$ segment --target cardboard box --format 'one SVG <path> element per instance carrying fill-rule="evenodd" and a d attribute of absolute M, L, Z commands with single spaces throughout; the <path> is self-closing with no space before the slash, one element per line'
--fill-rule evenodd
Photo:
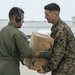
<path fill-rule="evenodd" d="M 51 37 L 47 35 L 38 33 L 39 32 L 32 32 L 31 39 L 29 43 L 30 47 L 34 50 L 36 50 L 43 51 L 48 49 L 52 47 L 54 42 L 54 39 Z M 42 66 L 42 65 L 46 64 L 48 60 L 46 59 L 40 58 L 36 58 L 28 59 L 30 58 L 25 58 L 24 61 L 26 65 L 28 68 L 33 70 L 37 69 L 37 68 Z M 52 52 L 51 50 L 50 52 Z"/>

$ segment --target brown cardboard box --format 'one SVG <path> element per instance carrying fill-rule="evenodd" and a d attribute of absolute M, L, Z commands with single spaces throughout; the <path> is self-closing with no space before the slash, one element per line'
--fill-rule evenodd
<path fill-rule="evenodd" d="M 54 39 L 51 37 L 47 35 L 38 33 L 36 32 L 32 32 L 31 39 L 29 44 L 32 49 L 35 50 L 43 51 L 48 49 L 52 47 L 54 42 Z M 34 70 L 38 68 L 39 67 L 40 67 L 45 64 L 46 64 L 48 60 L 46 59 L 40 58 L 36 58 L 28 59 L 30 58 L 25 58 L 24 63 L 25 61 L 26 66 L 30 69 Z M 50 52 L 51 52 L 51 51 L 50 50 Z"/>

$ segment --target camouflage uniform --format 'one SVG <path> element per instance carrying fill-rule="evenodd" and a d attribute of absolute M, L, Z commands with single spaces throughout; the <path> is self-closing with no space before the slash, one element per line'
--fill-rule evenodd
<path fill-rule="evenodd" d="M 75 50 L 75 45 L 74 36 L 71 30 L 66 23 L 65 23 L 61 20 L 60 20 L 54 25 L 53 26 L 51 29 L 52 32 L 51 35 L 54 39 L 55 41 L 54 40 L 54 45 L 52 50 L 52 54 L 50 59 L 48 63 L 49 64 L 44 65 L 42 68 L 47 72 L 52 71 L 52 75 L 75 75 L 75 54 L 74 56 Z"/>
<path fill-rule="evenodd" d="M 33 57 L 34 53 L 34 52 L 29 46 L 25 36 L 24 33 L 19 30 L 18 29 L 14 24 L 10 23 L 8 25 L 3 28 L 0 32 L 0 75 L 20 75 L 19 66 L 20 56 L 23 55 L 25 56 L 23 57 Z"/>

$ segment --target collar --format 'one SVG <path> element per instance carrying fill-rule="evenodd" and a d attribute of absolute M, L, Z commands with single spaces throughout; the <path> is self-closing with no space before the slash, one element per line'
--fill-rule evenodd
<path fill-rule="evenodd" d="M 18 27 L 14 24 L 15 23 L 10 22 L 7 24 L 10 25 L 16 28 Z"/>
<path fill-rule="evenodd" d="M 52 26 L 51 30 L 57 27 L 58 25 L 59 27 L 59 23 L 63 22 L 62 21 L 60 18 L 56 23 L 56 24 Z"/>

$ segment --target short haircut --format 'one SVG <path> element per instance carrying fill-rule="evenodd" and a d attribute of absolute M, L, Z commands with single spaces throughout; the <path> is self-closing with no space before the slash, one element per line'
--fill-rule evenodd
<path fill-rule="evenodd" d="M 14 7 L 10 9 L 12 10 L 9 11 L 9 19 L 10 19 L 14 18 L 12 17 L 18 15 L 20 10 L 20 13 L 24 13 L 24 11 L 20 8 L 18 7 Z"/>
<path fill-rule="evenodd" d="M 54 3 L 51 3 L 47 5 L 43 8 L 46 10 L 53 11 L 59 11 L 60 13 L 60 8 L 58 4 Z"/>

